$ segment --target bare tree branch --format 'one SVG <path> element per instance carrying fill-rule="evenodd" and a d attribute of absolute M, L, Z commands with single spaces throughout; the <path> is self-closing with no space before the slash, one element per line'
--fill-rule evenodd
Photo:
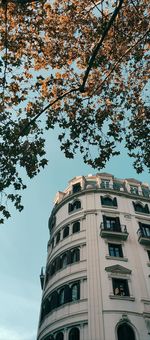
<path fill-rule="evenodd" d="M 90 72 L 93 66 L 93 64 L 97 55 L 99 51 L 102 46 L 102 44 L 110 29 L 122 6 L 123 2 L 123 0 L 120 0 L 119 3 L 119 4 L 115 9 L 112 16 L 111 17 L 107 25 L 99 42 L 95 48 L 91 57 L 89 61 L 89 63 L 84 76 L 83 81 L 80 88 L 80 92 L 84 92 L 85 90 L 85 85 L 88 78 Z"/>

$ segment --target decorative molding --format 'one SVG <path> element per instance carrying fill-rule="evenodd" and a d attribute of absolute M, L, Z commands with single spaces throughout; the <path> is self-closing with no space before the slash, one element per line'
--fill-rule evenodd
<path fill-rule="evenodd" d="M 127 274 L 131 274 L 132 271 L 122 266 L 117 264 L 118 265 L 108 266 L 110 267 L 105 267 L 105 270 L 108 272 L 112 273 Z"/>

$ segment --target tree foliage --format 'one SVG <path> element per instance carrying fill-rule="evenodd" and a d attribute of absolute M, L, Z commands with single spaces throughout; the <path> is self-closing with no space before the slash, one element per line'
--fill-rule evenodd
<path fill-rule="evenodd" d="M 1 171 L 2 175 L 1 188 L 3 202 L 1 208 L 4 216 L 8 218 L 10 214 L 6 207 L 8 198 L 13 202 L 17 209 L 22 210 L 20 190 L 25 188 L 20 171 L 21 167 L 26 170 L 28 176 L 32 178 L 48 163 L 45 154 L 45 142 L 44 131 L 59 126 L 58 138 L 60 142 L 60 148 L 68 158 L 73 158 L 78 149 L 83 155 L 84 162 L 98 169 L 103 168 L 111 156 L 119 154 L 120 142 L 124 143 L 129 155 L 134 158 L 134 166 L 137 172 L 142 172 L 144 166 L 150 167 L 150 117 L 148 103 L 149 98 L 148 87 L 149 71 L 148 67 L 150 39 L 150 0 L 127 0 L 113 1 L 102 0 L 98 1 L 88 0 L 40 0 L 1 0 L 0 15 L 1 40 L 0 44 L 1 56 L 0 65 L 1 105 Z"/>

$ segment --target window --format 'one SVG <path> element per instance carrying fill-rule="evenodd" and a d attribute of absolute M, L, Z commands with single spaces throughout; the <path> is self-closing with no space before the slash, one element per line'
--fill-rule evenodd
<path fill-rule="evenodd" d="M 71 329 L 69 333 L 69 340 L 80 340 L 80 333 L 78 328 L 76 327 L 75 327 Z"/>
<path fill-rule="evenodd" d="M 80 259 L 80 250 L 77 248 L 75 249 L 71 252 L 71 263 L 74 263 L 79 261 Z"/>
<path fill-rule="evenodd" d="M 58 295 L 57 291 L 54 291 L 51 296 L 51 303 L 52 309 L 59 307 L 58 306 Z"/>
<path fill-rule="evenodd" d="M 104 228 L 104 229 L 108 230 L 117 231 L 121 231 L 120 221 L 118 217 L 113 217 L 103 216 Z"/>
<path fill-rule="evenodd" d="M 148 188 L 143 188 L 142 186 L 142 193 L 144 197 L 150 197 L 150 189 Z"/>
<path fill-rule="evenodd" d="M 75 233 L 80 231 L 80 222 L 78 221 L 74 223 L 73 224 L 73 228 L 72 232 Z"/>
<path fill-rule="evenodd" d="M 60 233 L 59 231 L 56 235 L 56 245 L 60 240 Z"/>
<path fill-rule="evenodd" d="M 61 262 L 61 268 L 65 268 L 67 265 L 67 254 L 66 253 L 62 255 Z"/>
<path fill-rule="evenodd" d="M 59 297 L 59 305 L 60 305 L 64 304 L 65 300 L 65 292 L 64 288 L 60 290 Z"/>
<path fill-rule="evenodd" d="M 113 200 L 111 197 L 107 196 L 101 196 L 101 204 L 103 205 L 112 206 L 116 206 L 117 208 L 117 201 L 116 196 Z"/>
<path fill-rule="evenodd" d="M 81 208 L 81 202 L 79 200 L 75 200 L 77 201 L 74 201 L 74 203 L 69 203 L 68 210 L 68 212 L 72 212 L 76 210 Z"/>
<path fill-rule="evenodd" d="M 61 332 L 57 333 L 57 334 L 55 339 L 58 340 L 64 340 L 64 336 L 62 332 Z"/>
<path fill-rule="evenodd" d="M 117 330 L 117 334 L 118 340 L 135 340 L 135 335 L 133 329 L 128 324 L 124 323 L 120 325 L 119 326 Z"/>
<path fill-rule="evenodd" d="M 142 238 L 143 237 L 150 237 L 150 224 L 146 224 L 139 222 L 139 224 Z"/>
<path fill-rule="evenodd" d="M 72 285 L 71 290 L 71 301 L 75 301 L 79 299 L 80 297 L 80 288 L 79 283 L 76 283 Z"/>
<path fill-rule="evenodd" d="M 150 262 L 150 250 L 147 250 L 148 258 Z"/>
<path fill-rule="evenodd" d="M 145 206 L 141 204 L 143 203 L 138 202 L 136 203 L 137 202 L 133 202 L 134 209 L 136 212 L 140 212 L 149 214 L 149 208 L 147 204 L 145 204 Z"/>
<path fill-rule="evenodd" d="M 73 185 L 73 191 L 72 189 L 73 193 L 79 192 L 81 190 L 81 186 L 80 183 L 77 183 Z"/>
<path fill-rule="evenodd" d="M 56 270 L 56 265 L 55 261 L 53 261 L 50 267 L 50 274 L 51 276 L 54 275 L 54 274 Z"/>
<path fill-rule="evenodd" d="M 110 181 L 108 180 L 101 180 L 101 188 L 110 188 Z"/>
<path fill-rule="evenodd" d="M 63 239 L 67 237 L 69 234 L 69 226 L 66 226 L 63 231 Z"/>
<path fill-rule="evenodd" d="M 113 287 L 113 291 L 114 295 L 123 296 L 130 296 L 129 292 L 128 283 L 126 279 L 119 279 L 113 278 L 112 281 Z"/>
<path fill-rule="evenodd" d="M 119 257 L 123 257 L 122 246 L 119 244 L 109 244 L 111 243 L 108 244 L 109 254 L 110 256 Z"/>
<path fill-rule="evenodd" d="M 138 188 L 139 187 L 135 186 L 130 185 L 130 192 L 133 194 L 138 195 Z"/>

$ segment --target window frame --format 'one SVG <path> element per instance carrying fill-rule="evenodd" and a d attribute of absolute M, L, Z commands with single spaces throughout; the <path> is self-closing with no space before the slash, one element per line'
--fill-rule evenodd
<path fill-rule="evenodd" d="M 116 277 L 113 277 L 112 280 L 112 284 L 113 292 L 114 296 L 125 297 L 130 297 L 130 293 L 129 288 L 128 281 L 129 280 Z M 118 285 L 117 283 L 118 280 Z M 115 292 L 116 290 L 116 294 Z"/>
<path fill-rule="evenodd" d="M 74 223 L 73 221 L 72 228 L 72 234 L 74 234 L 80 232 L 80 221 L 75 221 Z M 78 228 L 74 226 L 78 225 Z"/>
<path fill-rule="evenodd" d="M 124 258 L 122 247 L 122 244 L 110 243 L 108 243 L 108 252 L 110 257 L 120 258 Z M 117 248 L 119 249 L 118 255 L 119 254 L 118 256 L 116 250 L 112 253 L 114 254 L 111 254 L 111 252 L 110 248 L 116 249 L 114 248 L 118 249 Z"/>

